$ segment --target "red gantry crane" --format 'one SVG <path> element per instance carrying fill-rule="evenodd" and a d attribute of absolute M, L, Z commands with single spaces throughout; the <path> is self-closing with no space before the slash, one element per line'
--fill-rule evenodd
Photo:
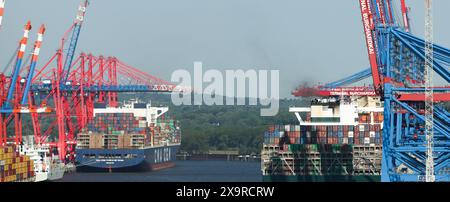
<path fill-rule="evenodd" d="M 82 131 L 93 116 L 94 105 L 98 103 L 106 104 L 113 107 L 118 105 L 118 93 L 125 92 L 150 92 L 167 93 L 184 90 L 175 88 L 175 85 L 151 75 L 127 64 L 114 57 L 105 57 L 82 53 L 75 57 L 75 53 L 88 2 L 87 0 L 82 0 L 78 9 L 76 20 L 62 38 L 60 46 L 54 55 L 40 68 L 36 68 L 45 28 L 41 25 L 31 58 L 31 64 L 27 67 L 21 69 L 29 32 L 31 28 L 30 22 L 25 27 L 24 36 L 20 44 L 15 65 L 10 76 L 5 73 L 0 74 L 0 132 L 0 144 L 22 144 L 22 119 L 25 114 L 30 116 L 32 128 L 34 135 L 34 143 L 39 145 L 44 144 L 48 145 L 52 148 L 57 148 L 60 159 L 70 162 L 74 160 L 76 140 L 76 133 Z M 11 138 L 10 131 L 14 131 L 15 136 Z M 69 42 L 69 47 L 65 49 L 65 42 Z M 23 78 L 21 73 L 27 73 Z M 14 119 L 14 125 L 10 124 Z"/>

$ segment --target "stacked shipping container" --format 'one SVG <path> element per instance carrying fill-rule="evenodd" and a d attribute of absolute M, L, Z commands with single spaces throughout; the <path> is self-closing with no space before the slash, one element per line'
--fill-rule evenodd
<path fill-rule="evenodd" d="M 159 121 L 154 125 L 148 126 L 148 124 L 145 117 L 136 117 L 131 113 L 97 113 L 95 117 L 89 121 L 87 128 L 87 132 L 80 133 L 77 138 L 78 144 L 78 148 L 88 149 L 125 149 L 142 148 L 145 146 L 154 145 L 152 146 L 162 145 L 165 143 L 180 143 L 181 141 L 178 122 L 172 119 L 163 119 Z"/>
<path fill-rule="evenodd" d="M 264 134 L 264 144 L 271 145 L 288 144 L 345 144 L 368 145 L 378 145 L 382 143 L 382 125 L 379 123 L 375 124 L 361 123 L 359 125 L 353 126 L 342 125 L 324 126 L 310 126 L 288 125 L 282 125 L 270 126 L 268 130 Z"/>
<path fill-rule="evenodd" d="M 34 175 L 35 177 L 34 168 L 34 162 L 27 156 L 23 156 L 19 154 L 16 150 L 14 146 L 6 146 L 4 147 L 0 147 L 0 182 L 11 182 L 30 181 L 34 181 Z"/>
<path fill-rule="evenodd" d="M 154 145 L 161 145 L 165 143 L 163 142 L 176 143 L 180 143 L 181 141 L 181 134 L 179 128 L 179 122 L 173 119 L 169 119 L 165 118 L 157 122 L 155 126 L 151 128 L 153 135 L 153 141 Z"/>
<path fill-rule="evenodd" d="M 138 117 L 134 117 L 133 113 L 97 113 L 92 119 L 88 121 L 87 129 L 89 131 L 106 134 L 118 134 L 118 131 L 124 131 L 130 133 L 141 132 L 140 128 L 146 128 L 146 123 L 145 118 Z"/>
<path fill-rule="evenodd" d="M 383 117 L 382 113 L 372 112 L 372 114 L 359 114 L 359 123 L 356 125 L 313 125 L 303 126 L 297 125 L 280 125 L 270 126 L 264 134 L 264 145 L 262 153 L 263 164 L 263 175 L 272 180 L 274 176 L 293 176 L 298 180 L 325 180 L 336 181 L 352 179 L 365 179 L 364 177 L 360 178 L 353 178 L 356 176 L 371 176 L 370 178 L 377 181 L 381 171 L 381 161 L 382 127 Z"/>

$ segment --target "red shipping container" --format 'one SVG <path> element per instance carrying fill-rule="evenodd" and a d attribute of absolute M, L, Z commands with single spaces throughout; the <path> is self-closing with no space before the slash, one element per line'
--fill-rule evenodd
<path fill-rule="evenodd" d="M 334 144 L 331 142 L 333 142 L 332 138 L 327 138 L 327 144 Z"/>
<path fill-rule="evenodd" d="M 384 121 L 384 115 L 382 114 L 381 113 L 378 117 L 378 122 L 381 123 Z"/>
<path fill-rule="evenodd" d="M 295 144 L 295 138 L 290 138 L 290 142 L 291 144 Z"/>

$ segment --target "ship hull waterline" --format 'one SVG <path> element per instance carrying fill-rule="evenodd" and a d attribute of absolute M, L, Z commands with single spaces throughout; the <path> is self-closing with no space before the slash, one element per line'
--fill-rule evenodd
<path fill-rule="evenodd" d="M 148 147 L 141 149 L 77 149 L 77 153 L 76 162 L 77 172 L 119 172 L 154 171 L 172 167 L 175 165 L 176 154 L 180 145 L 167 145 L 169 146 Z"/>

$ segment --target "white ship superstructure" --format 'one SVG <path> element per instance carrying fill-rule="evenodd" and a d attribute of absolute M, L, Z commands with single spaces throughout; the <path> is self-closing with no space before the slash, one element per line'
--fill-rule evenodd
<path fill-rule="evenodd" d="M 374 123 L 374 119 L 373 117 L 374 113 L 380 113 L 384 112 L 383 103 L 379 97 L 369 96 L 345 96 L 347 97 L 335 98 L 337 97 L 314 99 L 311 103 L 311 107 L 291 107 L 288 111 L 295 114 L 301 126 L 328 126 L 351 125 L 355 126 L 360 124 L 359 114 L 370 114 L 371 118 L 371 125 L 377 124 L 382 126 L 384 123 Z M 304 120 L 301 115 L 303 114 L 307 114 L 309 120 Z"/>
<path fill-rule="evenodd" d="M 20 146 L 20 153 L 23 155 L 29 156 L 34 162 L 35 182 L 46 181 L 52 181 L 62 179 L 64 175 L 65 170 L 64 165 L 57 155 L 53 155 L 51 154 L 49 146 L 45 145 L 39 145 L 28 144 Z"/>

